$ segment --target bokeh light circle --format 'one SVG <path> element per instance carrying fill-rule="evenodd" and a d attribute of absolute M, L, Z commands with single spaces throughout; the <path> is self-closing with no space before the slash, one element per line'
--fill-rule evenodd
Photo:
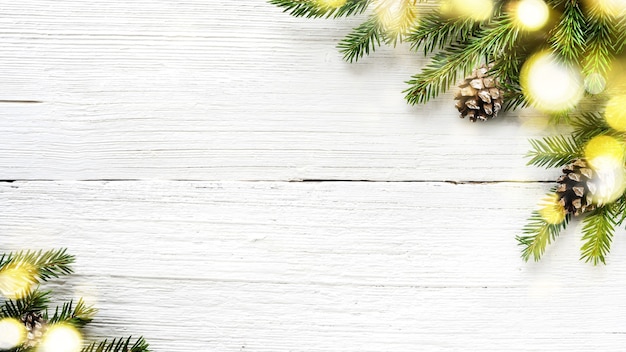
<path fill-rule="evenodd" d="M 520 82 L 524 94 L 528 101 L 535 107 L 543 112 L 552 113 L 562 112 L 574 108 L 583 96 L 583 82 L 579 71 L 573 67 L 564 64 L 550 52 L 540 52 L 529 58 L 524 64 L 521 71 Z"/>
<path fill-rule="evenodd" d="M 9 350 L 19 346 L 23 343 L 26 337 L 27 332 L 25 327 L 19 320 L 11 318 L 6 318 L 1 320 L 0 321 L 0 350 Z"/>
<path fill-rule="evenodd" d="M 605 111 L 605 119 L 608 125 L 612 128 L 618 131 L 622 132 L 626 132 L 626 95 L 613 96 L 608 102 Z"/>
<path fill-rule="evenodd" d="M 520 0 L 515 6 L 515 10 L 514 12 L 517 23 L 522 27 L 528 30 L 536 30 L 542 28 L 548 21 L 550 13 L 548 6 L 543 0 Z"/>
<path fill-rule="evenodd" d="M 82 348 L 82 338 L 80 333 L 73 327 L 69 325 L 62 324 L 50 327 L 44 336 L 40 347 L 38 351 L 41 352 L 80 352 Z"/>

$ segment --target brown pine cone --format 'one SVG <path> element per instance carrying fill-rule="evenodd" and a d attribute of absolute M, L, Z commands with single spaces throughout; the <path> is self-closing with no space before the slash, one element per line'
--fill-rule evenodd
<path fill-rule="evenodd" d="M 488 70 L 493 66 L 483 66 L 476 69 L 461 83 L 455 97 L 456 102 L 455 106 L 459 110 L 461 119 L 467 116 L 473 123 L 478 120 L 485 121 L 496 117 L 502 107 L 503 101 L 503 92 L 498 86 L 497 78 L 487 75 Z"/>
<path fill-rule="evenodd" d="M 592 202 L 592 198 L 596 188 L 592 181 L 595 175 L 595 173 L 588 165 L 584 159 L 577 159 L 563 168 L 563 174 L 556 180 L 559 185 L 556 192 L 559 198 L 559 204 L 570 214 L 577 216 L 589 211 L 595 210 L 595 206 Z"/>

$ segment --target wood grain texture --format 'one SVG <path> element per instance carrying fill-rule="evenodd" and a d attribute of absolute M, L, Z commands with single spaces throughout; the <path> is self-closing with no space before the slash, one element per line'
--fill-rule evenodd
<path fill-rule="evenodd" d="M 403 101 L 404 82 L 425 63 L 404 45 L 396 49 L 384 48 L 356 65 L 344 63 L 334 44 L 363 18 L 342 21 L 294 19 L 262 0 L 241 2 L 210 0 L 175 1 L 163 0 L 135 1 L 38 0 L 23 2 L 1 1 L 0 51 L 0 101 L 41 101 L 37 104 L 3 103 L 0 107 L 0 175 L 4 179 L 81 179 L 299 180 L 304 179 L 369 180 L 552 180 L 555 172 L 526 169 L 523 157 L 529 147 L 527 139 L 540 133 L 536 129 L 520 127 L 519 116 L 510 116 L 488 124 L 474 124 L 457 118 L 450 94 L 426 106 L 410 107 Z"/>
<path fill-rule="evenodd" d="M 553 180 L 559 172 L 525 167 L 526 139 L 553 132 L 540 129 L 542 120 L 532 113 L 508 116 L 484 125 L 458 119 L 449 94 L 425 106 L 409 107 L 403 101 L 404 82 L 425 63 L 404 46 L 382 49 L 356 65 L 344 63 L 334 46 L 360 19 L 340 21 L 294 19 L 261 0 L 137 0 L 133 1 L 35 0 L 24 2 L 0 0 L 0 180 L 19 180 L 0 183 L 0 251 L 67 246 L 78 258 L 77 275 L 55 284 L 60 298 L 84 296 L 102 310 L 89 332 L 92 337 L 145 334 L 155 351 L 365 352 L 396 351 L 622 351 L 626 340 L 623 278 L 626 273 L 626 243 L 621 232 L 616 238 L 608 266 L 594 267 L 578 261 L 579 224 L 564 233 L 541 263 L 522 263 L 515 239 L 533 206 L 551 185 L 534 181 Z M 284 182 L 299 180 L 345 180 L 354 182 Z M 456 184 L 448 181 L 514 181 Z"/>
<path fill-rule="evenodd" d="M 580 238 L 578 223 L 562 235 L 541 263 L 522 263 L 514 238 L 534 201 L 548 186 L 531 184 L 457 185 L 447 183 L 283 182 L 152 182 L 18 182 L 0 185 L 0 237 L 4 249 L 67 244 L 78 257 L 78 276 L 68 280 L 64 295 L 83 295 L 96 300 L 101 310 L 99 324 L 90 331 L 95 336 L 145 333 L 157 351 L 468 351 L 585 351 L 591 349 L 619 352 L 626 340 L 622 278 L 626 275 L 626 242 L 620 232 L 607 266 L 593 267 L 577 261 Z"/>

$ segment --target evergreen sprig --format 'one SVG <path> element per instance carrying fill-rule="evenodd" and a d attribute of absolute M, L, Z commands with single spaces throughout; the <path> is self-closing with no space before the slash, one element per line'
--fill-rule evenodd
<path fill-rule="evenodd" d="M 143 337 L 141 337 L 131 344 L 132 337 L 125 338 L 113 339 L 110 341 L 106 340 L 99 342 L 94 342 L 81 350 L 81 352 L 145 352 L 149 351 L 149 346 Z"/>
<path fill-rule="evenodd" d="M 25 314 L 32 312 L 34 312 L 46 310 L 50 302 L 50 297 L 51 291 L 43 291 L 36 289 L 30 291 L 20 298 L 15 300 L 7 299 L 0 308 L 0 318 L 19 318 Z"/>
<path fill-rule="evenodd" d="M 543 255 L 548 245 L 552 243 L 558 236 L 561 231 L 565 229 L 570 220 L 570 216 L 566 215 L 562 223 L 555 224 L 549 223 L 540 213 L 539 211 L 534 211 L 532 214 L 523 230 L 523 236 L 517 236 L 518 243 L 523 247 L 522 252 L 522 258 L 527 261 L 532 258 L 537 262 Z"/>
<path fill-rule="evenodd" d="M 330 18 L 331 17 L 336 18 L 359 14 L 364 12 L 370 4 L 372 0 L 347 0 L 343 6 L 338 7 L 326 6 L 319 1 L 313 0 L 269 0 L 269 3 L 277 6 L 283 8 L 285 12 L 297 17 L 317 18 L 322 17 Z"/>
<path fill-rule="evenodd" d="M 578 0 L 566 0 L 564 3 L 564 9 L 559 21 L 553 30 L 550 36 L 549 42 L 554 52 L 564 58 L 565 62 L 569 62 L 573 63 L 578 61 L 584 51 L 585 45 L 585 28 L 583 27 L 586 21 L 581 5 Z"/>
<path fill-rule="evenodd" d="M 582 147 L 576 139 L 566 136 L 553 136 L 549 137 L 545 137 L 542 139 L 531 139 L 530 142 L 532 149 L 526 156 L 531 158 L 526 165 L 532 165 L 549 168 L 563 166 L 575 159 L 582 156 Z"/>
<path fill-rule="evenodd" d="M 430 13 L 420 18 L 418 23 L 412 32 L 408 35 L 406 40 L 410 43 L 413 50 L 423 50 L 424 56 L 436 50 L 443 49 L 456 42 L 466 42 L 471 36 L 476 35 L 481 25 L 473 19 L 460 17 L 454 18 L 443 18 L 437 13 Z"/>
<path fill-rule="evenodd" d="M 75 305 L 73 301 L 66 302 L 61 306 L 55 308 L 54 313 L 50 314 L 47 310 L 44 315 L 44 319 L 50 324 L 63 323 L 69 324 L 77 328 L 81 328 L 83 327 L 92 321 L 97 311 L 94 307 L 87 305 L 81 298 Z"/>
<path fill-rule="evenodd" d="M 583 222 L 583 239 L 584 243 L 581 249 L 581 260 L 587 262 L 591 262 L 595 265 L 601 263 L 605 264 L 605 257 L 609 252 L 616 225 L 616 218 L 617 214 L 614 213 L 612 205 L 607 205 L 597 209 L 592 213 L 586 216 Z"/>
<path fill-rule="evenodd" d="M 445 49 L 437 53 L 428 65 L 419 74 L 415 75 L 407 83 L 411 86 L 405 91 L 407 101 L 411 104 L 424 103 L 434 98 L 446 90 L 457 81 L 460 75 L 467 75 L 478 65 L 481 58 L 486 57 L 488 62 L 493 60 L 495 54 L 502 52 L 515 45 L 520 30 L 508 16 L 504 15 L 480 30 L 476 36 L 461 43 L 450 45 Z"/>
<path fill-rule="evenodd" d="M 375 51 L 376 47 L 380 46 L 384 36 L 383 30 L 376 17 L 371 16 L 368 20 L 357 27 L 345 38 L 337 45 L 340 51 L 344 56 L 344 60 L 351 62 L 356 62 L 365 55 L 369 55 L 370 51 Z"/>
<path fill-rule="evenodd" d="M 67 253 L 67 249 L 56 249 L 44 251 L 20 251 L 15 253 L 3 254 L 0 258 L 0 273 L 9 269 L 24 268 L 29 274 L 29 280 L 36 284 L 50 279 L 73 273 L 71 266 L 75 262 L 75 257 Z"/>

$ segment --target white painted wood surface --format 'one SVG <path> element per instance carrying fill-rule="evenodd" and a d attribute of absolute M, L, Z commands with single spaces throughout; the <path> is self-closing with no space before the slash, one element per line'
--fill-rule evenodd
<path fill-rule="evenodd" d="M 145 334 L 155 351 L 544 351 L 621 351 L 626 341 L 624 288 L 626 241 L 617 235 L 608 266 L 594 267 L 577 261 L 580 234 L 575 225 L 563 234 L 541 263 L 522 263 L 514 238 L 538 199 L 548 189 L 559 170 L 536 170 L 524 166 L 528 138 L 542 135 L 536 116 L 511 116 L 483 125 L 458 119 L 447 95 L 427 106 L 407 107 L 402 97 L 403 82 L 424 63 L 403 48 L 381 50 L 359 64 L 344 64 L 334 45 L 358 20 L 337 21 L 293 19 L 261 0 L 238 2 L 225 0 L 139 1 L 34 0 L 23 2 L 0 0 L 0 179 L 17 181 L 0 183 L 0 249 L 67 247 L 78 256 L 77 275 L 59 283 L 61 297 L 85 296 L 101 309 L 98 322 L 88 331 L 92 337 Z M 445 181 L 483 181 L 457 184 Z"/>

